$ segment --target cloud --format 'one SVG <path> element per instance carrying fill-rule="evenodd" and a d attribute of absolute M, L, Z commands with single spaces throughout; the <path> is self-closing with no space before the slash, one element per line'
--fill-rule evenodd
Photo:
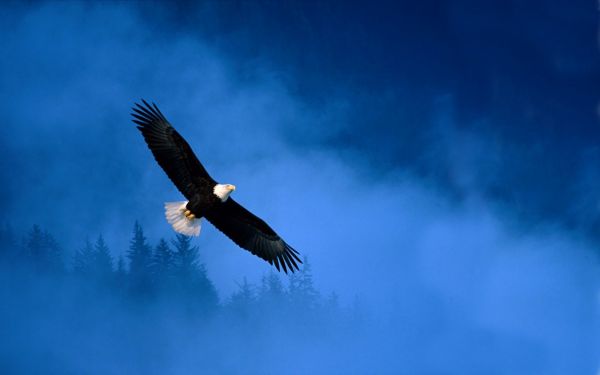
<path fill-rule="evenodd" d="M 134 219 L 139 219 L 152 241 L 173 235 L 163 216 L 162 202 L 176 200 L 179 194 L 153 160 L 129 118 L 129 106 L 142 97 L 156 102 L 217 180 L 236 184 L 235 198 L 267 221 L 314 264 L 315 280 L 324 291 L 338 291 L 347 304 L 357 294 L 374 320 L 372 331 L 357 336 L 350 348 L 367 353 L 357 367 L 366 370 L 378 359 L 394 368 L 415 372 L 456 373 L 466 369 L 556 374 L 588 371 L 597 357 L 598 267 L 589 244 L 559 226 L 543 225 L 530 228 L 506 212 L 512 209 L 491 199 L 485 190 L 499 180 L 509 186 L 516 181 L 490 175 L 506 161 L 517 160 L 489 137 L 461 126 L 449 96 L 431 94 L 431 104 L 421 105 L 400 90 L 382 95 L 349 91 L 331 97 L 329 103 L 312 103 L 298 95 L 266 57 L 252 64 L 236 60 L 190 32 L 165 33 L 142 16 L 134 5 L 47 4 L 6 8 L 14 17 L 0 29 L 8 37 L 2 44 L 7 58 L 0 61 L 3 83 L 0 93 L 6 126 L 0 128 L 0 135 L 8 156 L 3 163 L 3 205 L 10 221 L 20 230 L 37 221 L 58 236 L 69 251 L 81 245 L 85 237 L 103 233 L 115 254 L 125 252 Z M 210 276 L 224 295 L 230 294 L 245 275 L 255 282 L 269 266 L 239 249 L 217 231 L 206 225 L 197 243 Z M 404 168 L 412 159 L 427 165 L 440 165 L 439 171 L 463 196 L 458 199 L 420 168 Z M 423 132 L 402 124 L 413 121 L 432 109 L 431 121 Z M 383 114 L 357 112 L 355 104 L 384 109 Z M 407 162 L 377 155 L 400 155 L 412 145 Z M 185 374 L 185 367 L 167 359 L 167 366 Z M 175 329 L 168 336 L 174 343 L 183 335 Z M 50 345 L 55 339 L 52 332 L 39 345 Z M 401 99 L 405 100 L 401 114 L 393 113 Z M 188 344 L 202 339 L 186 337 Z"/>

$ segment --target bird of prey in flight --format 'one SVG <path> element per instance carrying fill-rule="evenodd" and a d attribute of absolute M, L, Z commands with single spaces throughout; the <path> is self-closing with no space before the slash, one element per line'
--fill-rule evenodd
<path fill-rule="evenodd" d="M 284 272 L 298 270 L 298 264 L 302 263 L 296 250 L 289 245 L 264 221 L 250 212 L 229 196 L 236 189 L 234 185 L 217 183 L 208 173 L 185 140 L 172 126 L 154 103 L 150 104 L 143 100 L 141 104 L 136 103 L 131 114 L 154 157 L 172 182 L 188 201 L 165 203 L 165 212 L 166 218 L 176 232 L 191 236 L 198 236 L 201 229 L 201 219 L 205 218 L 240 247 L 265 260 Z"/>

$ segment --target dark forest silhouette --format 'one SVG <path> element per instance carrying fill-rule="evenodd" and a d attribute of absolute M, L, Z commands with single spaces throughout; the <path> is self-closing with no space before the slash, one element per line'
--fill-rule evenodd
<path fill-rule="evenodd" d="M 92 374 L 125 373 L 159 374 L 168 373 L 262 373 L 283 370 L 282 362 L 300 372 L 339 368 L 342 358 L 366 351 L 366 341 L 358 342 L 353 335 L 364 333 L 369 325 L 358 303 L 342 308 L 335 293 L 322 294 L 314 284 L 311 264 L 306 258 L 299 272 L 288 276 L 272 271 L 266 272 L 257 284 L 250 283 L 241 275 L 237 289 L 229 296 L 219 295 L 199 255 L 199 250 L 188 236 L 176 235 L 170 240 L 161 239 L 154 245 L 148 241 L 141 225 L 135 223 L 129 244 L 119 251 L 111 251 L 102 235 L 87 240 L 82 236 L 82 246 L 68 254 L 53 235 L 36 225 L 24 233 L 17 233 L 7 225 L 0 229 L 0 313 L 5 341 L 0 356 L 0 373 L 88 373 Z M 298 351 L 305 353 L 304 358 L 298 358 Z M 327 353 L 335 347 L 335 355 Z M 307 360 L 306 356 L 320 359 Z"/>
<path fill-rule="evenodd" d="M 288 276 L 270 270 L 255 284 L 240 276 L 237 289 L 229 296 L 220 295 L 209 277 L 198 248 L 189 237 L 179 235 L 150 244 L 141 225 L 136 222 L 128 244 L 118 251 L 111 250 L 102 236 L 82 241 L 81 247 L 68 254 L 54 236 L 36 225 L 21 235 L 6 226 L 0 229 L 0 318 L 3 341 L 0 352 L 0 374 L 185 374 L 208 373 L 247 374 L 378 373 L 461 373 L 464 364 L 475 369 L 507 369 L 506 374 L 528 367 L 539 351 L 538 346 L 526 345 L 509 335 L 474 329 L 466 323 L 453 321 L 454 328 L 448 332 L 448 311 L 437 296 L 422 288 L 397 303 L 390 320 L 371 313 L 357 297 L 348 307 L 340 303 L 336 293 L 321 293 L 314 283 L 311 262 L 306 258 L 299 272 Z M 496 351 L 515 361 L 489 356 L 490 351 Z M 461 371 L 442 371 L 459 366 Z"/>
<path fill-rule="evenodd" d="M 140 224 L 136 221 L 126 255 L 114 258 L 102 235 L 93 240 L 88 239 L 71 255 L 67 255 L 58 242 L 51 234 L 35 225 L 24 235 L 19 236 L 6 224 L 0 231 L 0 262 L 4 275 L 21 288 L 47 284 L 59 289 L 68 290 L 75 303 L 102 304 L 108 299 L 129 309 L 168 308 L 172 313 L 223 321 L 229 324 L 245 322 L 250 330 L 262 325 L 279 325 L 306 333 L 310 329 L 320 330 L 326 320 L 326 326 L 341 328 L 343 324 L 355 324 L 356 317 L 361 315 L 356 306 L 347 310 L 341 308 L 335 292 L 324 296 L 314 286 L 311 263 L 306 258 L 299 272 L 286 276 L 284 281 L 281 275 L 273 271 L 266 273 L 258 285 L 250 283 L 244 278 L 238 282 L 238 289 L 230 296 L 222 298 L 207 274 L 206 266 L 200 260 L 198 247 L 193 245 L 190 237 L 176 234 L 170 242 L 162 238 L 154 245 L 149 243 Z M 61 290 L 47 290 L 45 295 L 39 297 L 48 300 Z"/>

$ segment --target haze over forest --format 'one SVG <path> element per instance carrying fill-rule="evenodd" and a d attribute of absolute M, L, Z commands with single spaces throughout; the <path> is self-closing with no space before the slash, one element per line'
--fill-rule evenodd
<path fill-rule="evenodd" d="M 0 113 L 0 176 L 0 331 L 0 373 L 110 374 L 200 373 L 591 374 L 599 371 L 600 128 L 598 124 L 600 65 L 596 3 L 580 1 L 422 1 L 360 2 L 3 2 L 1 6 Z M 242 250 L 206 222 L 198 239 L 177 238 L 164 218 L 163 203 L 183 199 L 153 159 L 130 118 L 131 106 L 142 98 L 154 102 L 187 140 L 212 176 L 220 182 L 237 185 L 232 197 L 262 218 L 307 259 L 309 267 L 293 277 L 274 272 L 267 263 Z"/>

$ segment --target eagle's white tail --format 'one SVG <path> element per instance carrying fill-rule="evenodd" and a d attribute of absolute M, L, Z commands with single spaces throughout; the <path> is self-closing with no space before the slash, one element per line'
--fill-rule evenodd
<path fill-rule="evenodd" d="M 172 226 L 175 231 L 182 234 L 190 236 L 199 236 L 201 228 L 200 218 L 189 219 L 185 216 L 186 204 L 189 202 L 165 202 L 165 215 L 167 220 Z"/>

